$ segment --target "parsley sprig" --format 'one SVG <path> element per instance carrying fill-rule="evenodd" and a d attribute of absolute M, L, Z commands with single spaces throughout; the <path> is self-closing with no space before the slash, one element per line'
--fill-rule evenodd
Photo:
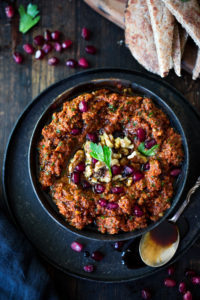
<path fill-rule="evenodd" d="M 145 144 L 143 141 L 138 147 L 138 151 L 142 154 L 146 156 L 152 156 L 156 154 L 156 150 L 159 146 L 159 144 L 154 145 L 151 149 L 146 150 L 145 148 Z"/>
<path fill-rule="evenodd" d="M 109 147 L 104 145 L 102 148 L 102 146 L 92 142 L 90 144 L 90 148 L 92 151 L 90 153 L 91 156 L 96 159 L 100 161 L 105 163 L 109 170 L 110 174 L 112 174 L 111 169 L 111 161 L 112 151 Z"/>
<path fill-rule="evenodd" d="M 19 30 L 20 32 L 25 33 L 38 23 L 40 19 L 40 16 L 37 16 L 39 12 L 37 5 L 36 5 L 29 3 L 27 7 L 27 11 L 25 11 L 25 9 L 23 5 L 20 5 L 18 10 L 19 12 L 20 17 Z"/>

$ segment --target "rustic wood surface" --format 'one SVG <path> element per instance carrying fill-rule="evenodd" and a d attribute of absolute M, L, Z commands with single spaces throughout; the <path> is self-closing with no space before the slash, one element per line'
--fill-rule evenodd
<path fill-rule="evenodd" d="M 102 17 L 95 12 L 90 8 L 81 0 L 64 0 L 52 1 L 38 0 L 33 3 L 37 3 L 41 12 L 41 20 L 38 26 L 34 27 L 27 35 L 21 35 L 18 31 L 18 20 L 17 15 L 12 21 L 8 21 L 4 12 L 5 2 L 0 1 L 0 113 L 0 138 L 1 142 L 0 151 L 0 163 L 2 167 L 3 155 L 9 134 L 17 118 L 27 104 L 43 90 L 51 84 L 79 71 L 80 69 L 73 70 L 66 67 L 64 63 L 67 58 L 77 58 L 81 56 L 87 57 L 92 67 L 122 67 L 146 72 L 132 57 L 128 50 L 124 45 L 120 45 L 119 41 L 123 40 L 123 30 Z M 167 274 L 166 269 L 152 277 L 126 284 L 107 284 L 90 282 L 73 278 L 65 275 L 52 267 L 41 259 L 42 263 L 44 264 L 51 275 L 61 299 L 85 300 L 102 299 L 141 299 L 140 291 L 144 286 L 151 287 L 154 292 L 154 299 L 182 299 L 182 296 L 178 295 L 177 288 L 168 289 L 163 286 L 163 281 Z M 16 48 L 21 51 L 23 43 L 28 42 L 32 42 L 34 36 L 42 33 L 46 28 L 53 30 L 57 29 L 62 31 L 66 38 L 71 38 L 74 42 L 73 47 L 59 55 L 62 61 L 61 65 L 54 67 L 48 66 L 46 59 L 39 61 L 35 61 L 34 57 L 26 55 L 25 60 L 23 65 L 17 65 L 13 62 L 12 55 L 12 51 Z M 200 103 L 199 99 L 200 87 L 200 80 L 192 81 L 191 76 L 184 71 L 181 78 L 176 77 L 172 70 L 169 76 L 164 80 L 168 82 L 180 91 L 196 109 L 200 113 Z M 191 267 L 195 269 L 200 273 L 200 239 L 176 265 L 175 278 L 179 281 L 184 278 L 183 273 L 186 267 Z M 81 28 L 84 26 L 88 27 L 93 33 L 90 41 L 87 42 L 80 38 Z M 98 53 L 94 56 L 85 54 L 84 48 L 86 44 L 94 44 L 98 49 Z M 200 287 L 190 287 L 195 295 L 194 299 L 200 299 Z M 28 2 L 24 0 L 16 1 L 16 6 L 20 3 L 27 4 Z"/>

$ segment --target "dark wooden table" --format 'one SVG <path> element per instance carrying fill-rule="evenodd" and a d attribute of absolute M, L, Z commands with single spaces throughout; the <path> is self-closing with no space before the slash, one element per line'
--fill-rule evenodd
<path fill-rule="evenodd" d="M 17 118 L 27 104 L 43 90 L 51 84 L 75 73 L 81 69 L 70 69 L 65 66 L 65 62 L 67 58 L 79 58 L 81 55 L 87 57 L 92 67 L 119 67 L 132 69 L 146 72 L 132 57 L 127 48 L 119 43 L 124 37 L 123 31 L 91 10 L 89 7 L 80 0 L 58 0 L 40 1 L 38 0 L 33 2 L 38 4 L 41 15 L 41 20 L 38 25 L 25 35 L 18 33 L 18 19 L 17 15 L 10 23 L 6 17 L 4 12 L 5 2 L 0 1 L 0 129 L 0 138 L 1 142 L 0 149 L 0 161 L 1 167 L 4 152 L 9 134 Z M 143 286 L 151 287 L 154 292 L 154 299 L 182 299 L 176 288 L 168 289 L 163 286 L 163 281 L 167 274 L 166 270 L 163 270 L 155 276 L 134 282 L 125 284 L 107 284 L 84 281 L 70 277 L 56 270 L 41 259 L 54 281 L 58 293 L 61 299 L 89 300 L 104 299 L 141 299 L 140 292 Z M 72 48 L 58 55 L 61 59 L 61 64 L 55 67 L 48 66 L 46 59 L 37 62 L 34 57 L 26 55 L 23 65 L 18 65 L 13 62 L 12 53 L 15 48 L 23 53 L 22 45 L 28 42 L 32 43 L 33 37 L 38 34 L 42 34 L 46 28 L 53 30 L 57 29 L 63 32 L 64 36 L 73 40 L 74 43 Z M 181 78 L 176 77 L 173 71 L 165 80 L 179 90 L 195 107 L 200 113 L 200 103 L 199 99 L 200 87 L 200 81 L 192 81 L 191 76 L 184 72 Z M 175 278 L 179 281 L 184 277 L 184 270 L 188 267 L 193 268 L 200 272 L 200 239 L 176 264 Z M 87 43 L 81 37 L 81 28 L 85 26 L 92 30 L 91 40 Z M 98 49 L 98 53 L 93 56 L 85 53 L 84 48 L 86 44 L 94 44 Z M 190 287 L 195 295 L 194 299 L 200 299 L 200 287 Z M 26 0 L 16 1 L 16 5 L 29 3 Z"/>

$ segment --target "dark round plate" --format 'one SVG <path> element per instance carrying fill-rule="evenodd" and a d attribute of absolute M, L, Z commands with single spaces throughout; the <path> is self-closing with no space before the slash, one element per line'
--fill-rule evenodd
<path fill-rule="evenodd" d="M 61 224 L 64 228 L 69 230 L 78 235 L 91 239 L 106 241 L 110 241 L 127 240 L 141 235 L 150 230 L 162 222 L 170 213 L 174 208 L 180 198 L 182 192 L 187 178 L 189 159 L 188 146 L 184 131 L 180 122 L 171 108 L 166 103 L 164 99 L 162 99 L 154 93 L 150 91 L 146 88 L 134 82 L 123 79 L 113 78 L 97 79 L 95 78 L 90 81 L 72 86 L 56 98 L 47 108 L 39 119 L 33 132 L 33 135 L 31 139 L 29 151 L 29 171 L 32 184 L 37 197 L 44 209 L 53 219 Z M 62 110 L 63 103 L 72 99 L 83 93 L 92 91 L 103 88 L 107 88 L 113 91 L 120 92 L 119 85 L 121 90 L 124 88 L 131 88 L 135 94 L 143 96 L 150 97 L 158 107 L 162 109 L 169 117 L 170 121 L 176 132 L 179 132 L 182 138 L 184 153 L 184 161 L 182 165 L 182 171 L 174 186 L 174 196 L 172 200 L 170 209 L 167 210 L 162 218 L 156 222 L 151 222 L 148 227 L 130 232 L 127 233 L 123 232 L 115 235 L 103 234 L 97 231 L 96 227 L 91 225 L 86 227 L 82 230 L 78 230 L 68 224 L 64 218 L 59 212 L 56 206 L 48 193 L 42 190 L 39 180 L 39 164 L 37 146 L 41 137 L 42 128 L 51 121 L 53 112 Z"/>
<path fill-rule="evenodd" d="M 153 269 L 149 267 L 145 267 L 135 270 L 127 269 L 121 262 L 120 253 L 112 249 L 111 242 L 97 241 L 83 238 L 78 238 L 90 252 L 99 249 L 105 254 L 105 258 L 101 262 L 97 263 L 90 258 L 86 258 L 80 253 L 73 252 L 70 247 L 71 242 L 77 239 L 77 235 L 68 230 L 50 217 L 46 210 L 44 210 L 34 193 L 31 183 L 28 170 L 28 150 L 31 136 L 38 120 L 43 113 L 56 97 L 71 87 L 94 79 L 117 78 L 130 81 L 146 88 L 154 93 L 166 102 L 179 118 L 187 139 L 189 148 L 189 170 L 186 184 L 179 203 L 183 201 L 188 190 L 193 184 L 199 174 L 198 166 L 200 165 L 200 121 L 198 116 L 185 99 L 175 90 L 163 81 L 157 79 L 156 77 L 142 74 L 137 72 L 119 69 L 101 69 L 97 70 L 92 70 L 82 73 L 74 75 L 55 84 L 50 87 L 42 93 L 27 107 L 18 120 L 11 134 L 6 151 L 4 161 L 3 172 L 4 204 L 9 211 L 16 223 L 23 231 L 27 237 L 45 258 L 53 265 L 67 273 L 82 278 L 107 282 L 120 282 L 134 280 L 157 272 L 160 269 Z M 184 217 L 187 221 L 188 225 L 188 232 L 182 239 L 178 250 L 174 260 L 180 257 L 192 244 L 198 236 L 200 227 L 200 200 L 200 191 L 197 191 L 193 196 L 191 204 L 184 213 Z M 85 273 L 82 267 L 87 263 L 94 263 L 97 270 L 93 273 Z"/>

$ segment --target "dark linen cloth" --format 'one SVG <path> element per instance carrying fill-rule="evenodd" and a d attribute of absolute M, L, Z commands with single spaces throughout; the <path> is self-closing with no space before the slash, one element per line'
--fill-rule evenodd
<path fill-rule="evenodd" d="M 29 242 L 21 232 L 17 229 L 14 226 L 2 212 L 0 212 L 0 300 L 41 300 L 45 299 L 52 300 L 58 300 L 53 285 L 48 274 L 38 260 L 33 248 Z"/>

